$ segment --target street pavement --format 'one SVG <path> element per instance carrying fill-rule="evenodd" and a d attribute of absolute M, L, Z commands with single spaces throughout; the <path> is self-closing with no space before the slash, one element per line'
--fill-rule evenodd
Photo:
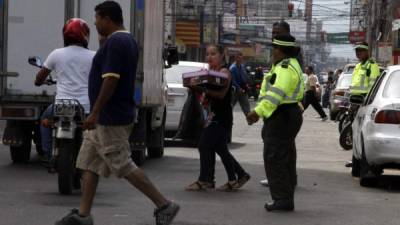
<path fill-rule="evenodd" d="M 357 179 L 351 177 L 349 168 L 344 167 L 344 163 L 351 158 L 351 151 L 343 151 L 338 144 L 337 125 L 332 121 L 322 122 L 317 119 L 315 111 L 310 107 L 305 113 L 303 126 L 297 139 L 298 159 L 298 185 L 295 196 L 296 212 L 286 213 L 266 212 L 263 205 L 270 198 L 268 189 L 259 185 L 259 180 L 265 177 L 262 156 L 262 143 L 260 135 L 262 122 L 249 127 L 240 109 L 236 106 L 234 115 L 235 121 L 233 132 L 233 143 L 229 146 L 232 152 L 253 178 L 241 190 L 231 193 L 214 191 L 200 192 L 185 192 L 184 187 L 196 180 L 199 172 L 199 155 L 195 148 L 182 147 L 176 143 L 170 143 L 165 150 L 165 158 L 148 160 L 142 168 L 150 178 L 167 197 L 181 204 L 181 210 L 173 224 L 180 225 L 260 225 L 268 224 L 325 225 L 391 225 L 400 224 L 397 217 L 400 213 L 399 177 L 387 174 L 377 187 L 367 188 L 360 187 Z M 70 196 L 62 196 L 57 193 L 57 176 L 49 173 L 39 165 L 37 156 L 33 153 L 31 163 L 24 165 L 12 165 L 7 147 L 0 146 L 0 225 L 50 225 L 67 213 L 70 209 L 79 205 L 80 194 L 79 190 Z M 111 178 L 101 179 L 93 209 L 95 225 L 147 225 L 154 224 L 152 203 L 124 180 Z M 218 160 L 216 170 L 217 185 L 221 185 L 227 181 L 227 176 L 220 161 Z"/>

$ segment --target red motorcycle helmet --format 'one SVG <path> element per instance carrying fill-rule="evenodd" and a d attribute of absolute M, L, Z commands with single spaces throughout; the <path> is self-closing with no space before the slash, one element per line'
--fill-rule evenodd
<path fill-rule="evenodd" d="M 73 44 L 79 44 L 86 48 L 88 47 L 89 40 L 90 34 L 90 29 L 86 21 L 82 19 L 78 18 L 73 18 L 69 20 L 68 20 L 64 26 L 63 29 L 63 35 L 65 47 Z"/>

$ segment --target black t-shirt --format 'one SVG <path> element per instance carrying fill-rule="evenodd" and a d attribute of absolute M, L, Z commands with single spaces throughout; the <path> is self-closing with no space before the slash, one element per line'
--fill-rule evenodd
<path fill-rule="evenodd" d="M 232 88 L 232 83 L 231 83 L 227 92 L 224 98 L 223 99 L 211 98 L 210 97 L 210 101 L 211 111 L 215 114 L 212 120 L 223 126 L 228 129 L 232 126 L 233 120 L 233 114 L 231 102 Z"/>
<path fill-rule="evenodd" d="M 100 91 L 104 78 L 109 77 L 114 77 L 119 78 L 117 86 L 113 94 L 100 113 L 98 124 L 103 125 L 125 125 L 133 123 L 135 114 L 134 90 L 137 64 L 138 60 L 138 45 L 129 32 L 119 31 L 112 34 L 97 52 L 93 60 L 92 66 L 89 77 L 89 96 L 91 108 L 92 110 Z"/>

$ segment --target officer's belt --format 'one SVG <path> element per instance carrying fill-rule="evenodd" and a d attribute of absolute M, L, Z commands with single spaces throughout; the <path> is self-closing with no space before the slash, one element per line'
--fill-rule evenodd
<path fill-rule="evenodd" d="M 282 111 L 288 110 L 296 107 L 299 107 L 299 104 L 297 103 L 285 103 L 287 104 L 282 104 L 278 106 L 276 110 L 274 111 L 272 115 L 276 113 L 278 113 Z M 267 118 L 264 118 L 264 122 L 265 122 L 271 118 L 271 117 Z"/>

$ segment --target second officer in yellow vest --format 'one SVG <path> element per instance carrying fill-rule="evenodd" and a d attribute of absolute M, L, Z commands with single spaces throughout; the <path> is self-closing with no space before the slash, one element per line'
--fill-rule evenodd
<path fill-rule="evenodd" d="M 350 90 L 351 95 L 367 95 L 372 86 L 380 74 L 379 67 L 377 63 L 374 60 L 370 58 L 369 53 L 369 48 L 367 42 L 356 43 L 356 45 L 354 48 L 356 52 L 356 55 L 360 62 L 356 66 L 353 73 L 352 77 L 352 81 L 351 85 Z"/>
<path fill-rule="evenodd" d="M 296 152 L 295 139 L 301 127 L 303 119 L 301 110 L 298 103 L 302 101 L 304 88 L 303 74 L 300 65 L 296 59 L 297 53 L 295 43 L 295 38 L 289 35 L 278 35 L 273 40 L 273 64 L 270 72 L 265 75 L 260 92 L 259 101 L 254 111 L 250 112 L 247 117 L 249 124 L 256 123 L 261 117 L 264 121 L 264 125 L 262 131 L 262 135 L 264 143 L 264 162 L 266 174 L 269 182 L 270 191 L 273 202 L 265 204 L 265 208 L 269 211 L 275 210 L 294 211 L 294 193 L 296 181 Z"/>

